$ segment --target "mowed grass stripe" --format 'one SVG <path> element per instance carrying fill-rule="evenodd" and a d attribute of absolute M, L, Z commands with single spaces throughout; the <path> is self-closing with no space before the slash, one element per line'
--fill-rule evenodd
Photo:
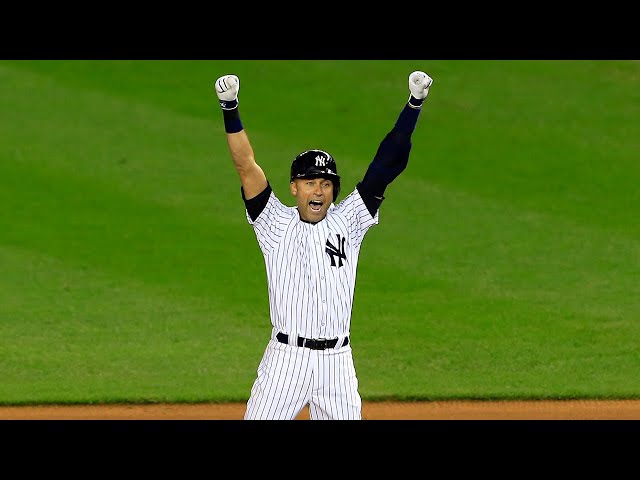
<path fill-rule="evenodd" d="M 123 276 L 158 285 L 187 285 L 185 291 L 195 294 L 216 294 L 212 286 L 234 274 L 244 257 L 258 254 L 248 234 L 244 243 L 226 236 L 224 225 L 211 218 L 201 219 L 176 210 L 106 189 L 103 185 L 57 173 L 42 174 L 14 164 L 2 168 L 0 197 L 6 207 L 5 215 L 0 216 L 0 244 L 20 246 L 60 258 L 72 265 L 97 267 Z M 248 285 L 254 285 L 251 278 L 242 280 Z"/>
<path fill-rule="evenodd" d="M 594 394 L 585 385 L 596 385 L 596 391 L 614 391 L 619 395 L 633 395 L 640 387 L 634 372 L 639 366 L 640 357 L 633 353 L 640 338 L 640 291 L 638 287 L 640 244 L 626 235 L 611 235 L 606 229 L 586 228 L 563 217 L 524 211 L 484 199 L 432 186 L 425 188 L 424 202 L 409 209 L 425 221 L 424 232 L 417 228 L 404 232 L 405 217 L 395 212 L 380 215 L 386 228 L 371 231 L 360 273 L 352 331 L 368 346 L 361 362 L 361 376 L 373 390 L 381 394 L 385 376 L 396 376 L 398 392 L 432 391 L 461 397 L 494 394 L 507 397 L 524 392 L 534 397 L 549 395 L 577 396 Z M 420 187 L 409 181 L 407 191 L 415 191 Z M 611 372 L 594 374 L 602 364 Z M 451 232 L 456 232 L 458 242 L 451 242 Z M 381 349 L 380 338 L 387 340 Z"/>
<path fill-rule="evenodd" d="M 0 378 L 0 403 L 134 401 L 204 401 L 213 397 L 237 401 L 243 398 L 252 380 L 252 374 L 246 363 L 254 362 L 262 342 L 248 320 L 249 310 L 222 308 L 214 296 L 185 297 L 167 289 L 156 289 L 144 282 L 131 281 L 89 268 L 73 267 L 59 259 L 17 248 L 0 247 L 0 264 L 3 268 L 0 280 Z"/>
<path fill-rule="evenodd" d="M 368 271 L 382 267 L 401 270 L 415 281 L 422 277 L 428 286 L 429 279 L 437 278 L 449 283 L 482 290 L 484 284 L 487 288 L 481 295 L 497 294 L 532 301 L 553 301 L 554 306 L 565 306 L 583 311 L 590 306 L 619 306 L 616 316 L 632 318 L 639 313 L 640 292 L 637 280 L 640 270 L 640 242 L 627 234 L 582 224 L 564 216 L 522 209 L 515 206 L 411 179 L 398 180 L 405 187 L 394 190 L 385 201 L 402 203 L 402 211 L 380 208 L 381 225 L 372 229 L 362 255 L 368 258 L 361 268 Z M 411 192 L 421 191 L 421 202 L 411 202 Z M 405 230 L 406 216 L 415 219 L 414 227 Z M 420 288 L 423 284 L 416 282 L 415 288 Z"/>

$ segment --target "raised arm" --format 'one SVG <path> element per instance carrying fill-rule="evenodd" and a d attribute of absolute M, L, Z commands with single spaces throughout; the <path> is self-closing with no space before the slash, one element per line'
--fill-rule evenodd
<path fill-rule="evenodd" d="M 362 181 L 357 186 L 370 212 L 373 216 L 384 198 L 385 188 L 407 167 L 411 145 L 411 137 L 416 125 L 424 102 L 427 97 L 433 78 L 421 71 L 414 71 L 409 76 L 408 80 L 410 95 L 393 128 L 385 137 L 380 144 L 373 160 L 369 166 Z"/>
<path fill-rule="evenodd" d="M 234 165 L 239 176 L 244 196 L 247 200 L 257 196 L 267 187 L 267 179 L 261 167 L 256 163 L 252 147 L 240 119 L 238 106 L 239 78 L 235 75 L 225 75 L 218 78 L 215 83 L 215 88 L 223 114 L 226 136 L 229 149 Z"/>

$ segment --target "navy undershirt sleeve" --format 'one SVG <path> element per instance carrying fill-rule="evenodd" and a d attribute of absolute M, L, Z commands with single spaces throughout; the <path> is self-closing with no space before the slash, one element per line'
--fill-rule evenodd
<path fill-rule="evenodd" d="M 255 221 L 264 209 L 267 203 L 272 190 L 270 185 L 267 181 L 267 186 L 261 193 L 256 196 L 252 198 L 247 200 L 244 194 L 244 191 L 242 187 L 241 188 L 242 197 L 244 201 L 247 211 L 252 221 Z"/>
<path fill-rule="evenodd" d="M 407 167 L 411 145 L 411 136 L 415 128 L 421 109 L 412 107 L 407 103 L 398 118 L 393 128 L 385 137 L 380 144 L 374 158 L 368 168 L 362 181 L 358 183 L 357 187 L 368 209 L 373 216 L 384 198 L 385 188 Z"/>

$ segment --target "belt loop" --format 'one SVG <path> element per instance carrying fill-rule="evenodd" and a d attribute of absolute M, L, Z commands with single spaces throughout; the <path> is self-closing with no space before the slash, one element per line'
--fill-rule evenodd
<path fill-rule="evenodd" d="M 288 344 L 293 346 L 297 346 L 297 342 L 298 336 L 297 332 L 291 332 L 293 333 L 289 334 L 288 340 Z"/>
<path fill-rule="evenodd" d="M 338 336 L 337 339 L 337 341 L 334 347 L 334 349 L 338 349 L 342 347 L 344 340 L 345 336 Z"/>

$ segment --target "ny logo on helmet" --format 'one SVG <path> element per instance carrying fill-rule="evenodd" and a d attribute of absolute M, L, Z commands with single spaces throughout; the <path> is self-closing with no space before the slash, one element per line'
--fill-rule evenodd
<path fill-rule="evenodd" d="M 327 158 L 321 155 L 319 155 L 315 157 L 316 162 L 316 166 L 323 167 L 325 166 Z"/>

